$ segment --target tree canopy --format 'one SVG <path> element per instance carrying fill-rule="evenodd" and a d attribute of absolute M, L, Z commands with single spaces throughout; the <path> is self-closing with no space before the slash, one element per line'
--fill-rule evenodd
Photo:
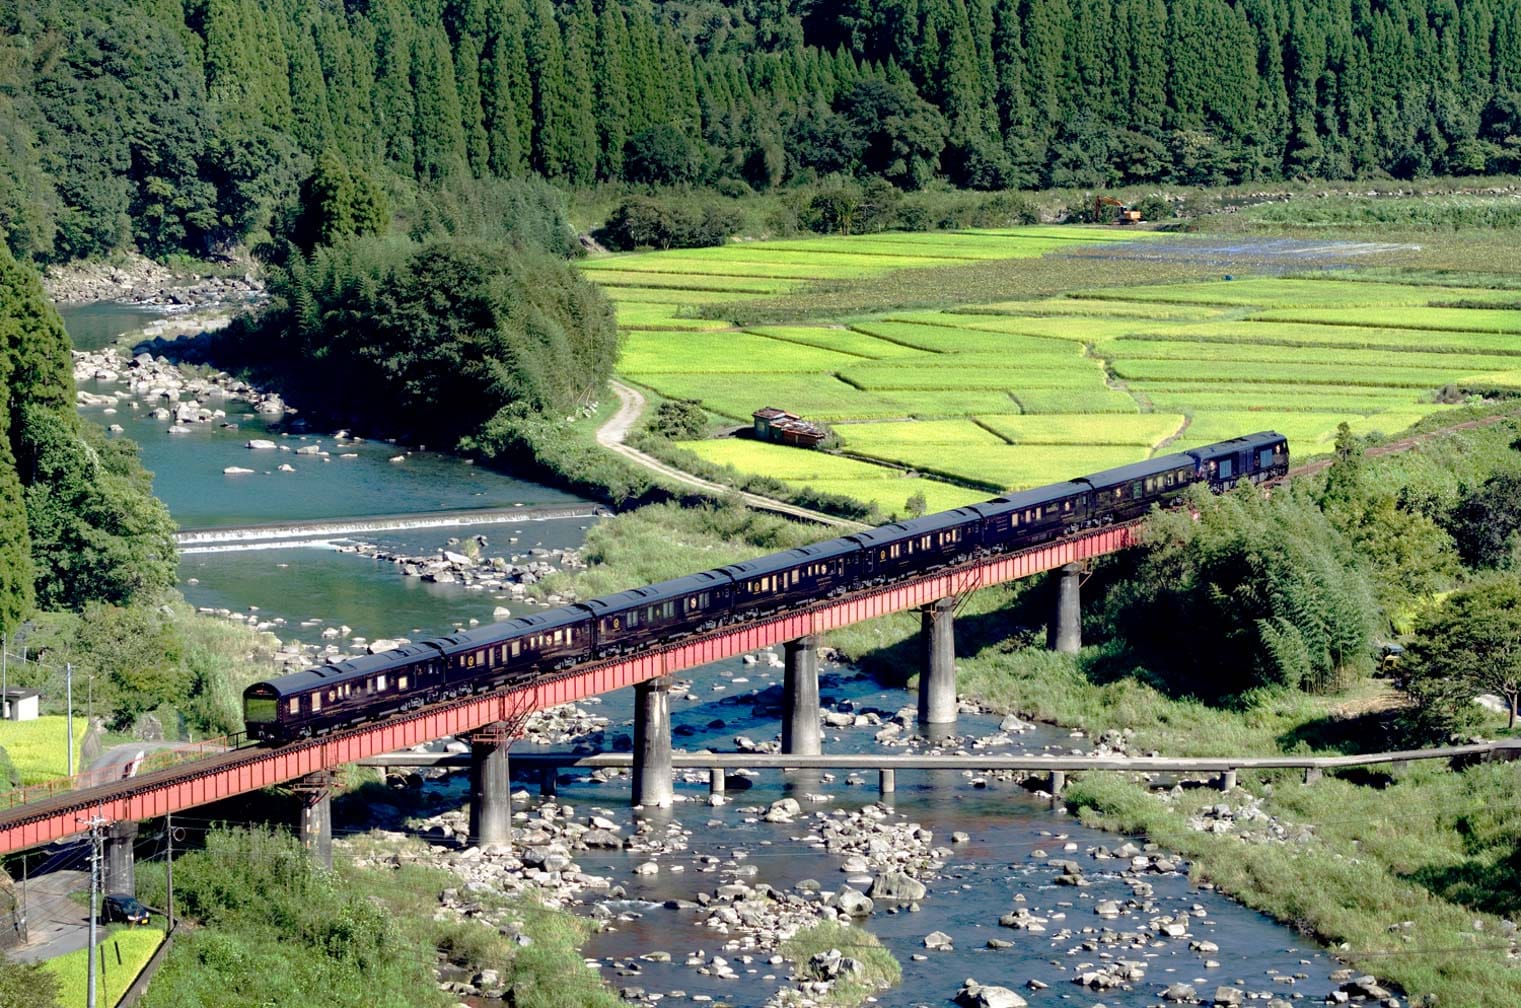
<path fill-rule="evenodd" d="M 280 373 L 283 389 L 305 407 L 365 428 L 400 433 L 415 441 L 448 448 L 477 433 L 497 413 L 510 405 L 536 413 L 570 413 L 597 398 L 617 356 L 617 334 L 611 307 L 599 290 L 562 261 L 539 253 L 472 238 L 447 237 L 419 244 L 402 239 L 355 239 L 296 257 L 271 285 L 276 301 L 258 320 L 235 323 L 226 336 L 227 350 L 245 362 Z"/>
<path fill-rule="evenodd" d="M 134 3 L 123 0 L 49 0 L 0 6 L 0 231 L 18 255 L 48 261 L 107 253 L 134 244 L 152 254 L 215 251 L 259 230 L 331 153 L 351 170 L 429 187 L 453 178 L 543 177 L 574 188 L 611 180 L 668 183 L 738 181 L 763 188 L 842 171 L 916 188 L 938 175 L 959 186 L 983 189 L 1172 182 L 1189 185 L 1285 178 L 1506 172 L 1521 169 L 1521 23 L 1505 0 L 916 0 L 742 4 L 695 0 L 390 0 L 343 4 L 234 0 Z"/>
<path fill-rule="evenodd" d="M 8 629 L 38 606 L 76 610 L 92 600 L 121 604 L 158 597 L 175 583 L 173 528 L 165 507 L 151 495 L 149 475 L 139 465 L 135 444 L 107 437 L 99 429 L 81 420 L 76 413 L 69 343 L 59 317 L 47 301 L 36 273 L 0 247 L 0 377 L 4 377 L 5 401 L 0 416 L 0 528 L 0 626 Z"/>
<path fill-rule="evenodd" d="M 1454 592 L 1419 616 L 1405 656 L 1407 684 L 1416 705 L 1422 708 L 1425 720 L 1461 724 L 1479 693 L 1492 693 L 1502 697 L 1508 706 L 1510 727 L 1515 727 L 1518 702 L 1521 698 L 1521 578 L 1511 572 L 1488 576 Z"/>

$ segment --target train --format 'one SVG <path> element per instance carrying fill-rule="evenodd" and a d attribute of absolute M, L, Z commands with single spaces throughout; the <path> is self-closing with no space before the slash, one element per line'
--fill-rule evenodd
<path fill-rule="evenodd" d="M 384 652 L 325 664 L 247 686 L 243 700 L 247 735 L 257 740 L 288 742 L 450 700 L 560 674 L 576 665 L 634 654 L 737 623 L 766 618 L 819 601 L 898 582 L 1142 517 L 1154 507 L 1173 505 L 1193 484 L 1206 483 L 1218 493 L 1243 482 L 1263 483 L 1287 474 L 1290 448 L 1281 433 L 1264 431 L 994 498 L 984 502 L 882 526 L 739 563 L 398 647 Z"/>

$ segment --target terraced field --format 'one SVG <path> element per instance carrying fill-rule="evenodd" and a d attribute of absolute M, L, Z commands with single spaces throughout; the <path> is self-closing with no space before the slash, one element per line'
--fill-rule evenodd
<path fill-rule="evenodd" d="M 1449 385 L 1465 392 L 1521 390 L 1521 311 L 1507 308 L 1521 293 L 1424 274 L 1407 278 L 1342 273 L 1071 290 L 1062 297 L 995 301 L 940 311 L 897 312 L 863 319 L 819 319 L 817 325 L 738 327 L 694 316 L 693 308 L 787 292 L 806 298 L 806 281 L 868 276 L 906 268 L 1021 259 L 1096 243 L 1166 238 L 1115 229 L 1026 228 L 1005 230 L 763 242 L 594 260 L 585 267 L 615 300 L 627 336 L 619 373 L 663 396 L 696 399 L 714 414 L 744 425 L 759 406 L 775 405 L 834 426 L 842 456 L 731 439 L 684 444 L 707 461 L 877 503 L 890 514 L 918 494 L 932 510 L 983 498 L 992 490 L 1030 486 L 1268 427 L 1286 433 L 1298 458 L 1328 450 L 1341 421 L 1359 432 L 1396 433 L 1439 409 L 1433 393 Z"/>

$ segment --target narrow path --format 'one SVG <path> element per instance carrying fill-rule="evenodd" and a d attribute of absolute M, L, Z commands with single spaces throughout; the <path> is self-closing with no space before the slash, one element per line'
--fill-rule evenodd
<path fill-rule="evenodd" d="M 631 462 L 679 484 L 720 496 L 737 493 L 741 500 L 752 508 L 851 531 L 864 531 L 872 526 L 800 507 L 786 502 L 743 491 L 689 474 L 627 445 L 624 439 L 641 415 L 647 402 L 638 390 L 613 379 L 609 383 L 620 402 L 618 410 L 596 433 L 597 444 L 618 454 Z"/>

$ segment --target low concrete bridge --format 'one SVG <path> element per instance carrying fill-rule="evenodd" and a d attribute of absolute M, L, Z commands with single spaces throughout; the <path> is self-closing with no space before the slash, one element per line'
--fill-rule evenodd
<path fill-rule="evenodd" d="M 359 533 L 506 524 L 545 520 L 602 517 L 612 513 L 600 505 L 575 503 L 563 505 L 521 506 L 323 519 L 183 529 L 174 536 L 183 554 L 266 547 L 270 544 L 348 535 Z"/>
<path fill-rule="evenodd" d="M 1384 765 L 1400 767 L 1414 761 L 1467 759 L 1510 760 L 1521 758 L 1521 738 L 1468 745 L 1335 756 L 1139 757 L 1024 754 L 881 754 L 877 753 L 800 755 L 791 753 L 671 753 L 670 764 L 673 769 L 709 769 L 711 792 L 724 792 L 724 770 L 793 769 L 878 770 L 881 794 L 894 792 L 897 770 L 942 770 L 1009 771 L 1047 774 L 1050 794 L 1060 795 L 1069 773 L 1087 771 L 1198 774 L 1216 775 L 1222 791 L 1235 788 L 1239 770 L 1301 769 L 1305 784 L 1315 783 L 1329 769 Z M 553 793 L 556 772 L 564 768 L 606 768 L 631 769 L 637 765 L 632 753 L 573 753 L 525 752 L 512 755 L 513 763 L 541 770 L 541 793 Z M 385 769 L 425 767 L 463 768 L 474 766 L 474 756 L 465 753 L 397 752 L 361 760 L 359 766 Z"/>

